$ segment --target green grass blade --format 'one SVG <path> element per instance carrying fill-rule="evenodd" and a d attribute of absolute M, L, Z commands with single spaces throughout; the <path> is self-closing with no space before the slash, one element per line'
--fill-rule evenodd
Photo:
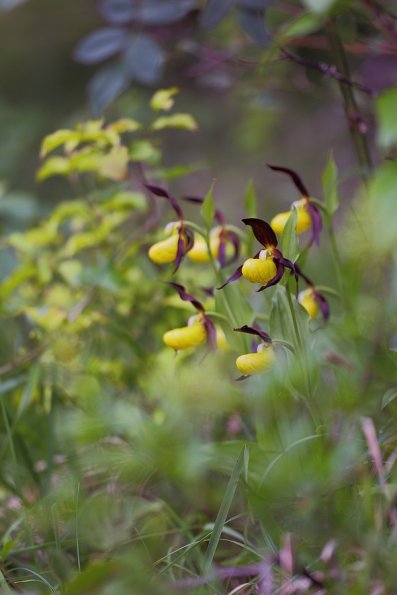
<path fill-rule="evenodd" d="M 226 520 L 230 508 L 233 500 L 246 455 L 245 456 L 246 446 L 244 446 L 237 460 L 231 475 L 217 516 L 205 556 L 203 571 L 204 576 L 209 573 L 213 560 Z"/>

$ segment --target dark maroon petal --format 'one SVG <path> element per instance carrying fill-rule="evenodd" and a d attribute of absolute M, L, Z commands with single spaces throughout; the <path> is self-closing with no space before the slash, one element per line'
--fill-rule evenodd
<path fill-rule="evenodd" d="M 280 271 L 269 281 L 264 285 L 257 290 L 258 292 L 268 288 L 269 287 L 273 287 L 273 285 L 277 285 L 277 284 L 280 280 L 284 274 L 284 266 L 282 272 Z"/>
<path fill-rule="evenodd" d="M 217 342 L 215 325 L 214 324 L 209 318 L 205 317 L 204 324 L 207 336 L 207 341 L 210 349 L 214 350 L 217 349 Z"/>
<path fill-rule="evenodd" d="M 242 275 L 242 269 L 243 265 L 240 265 L 235 271 L 221 286 L 217 288 L 218 290 L 223 289 L 226 285 L 239 279 Z"/>
<path fill-rule="evenodd" d="M 225 229 L 225 234 L 227 241 L 228 241 L 232 244 L 233 248 L 233 254 L 227 259 L 225 259 L 225 266 L 226 266 L 234 262 L 238 259 L 240 251 L 240 240 L 236 233 L 232 231 L 226 230 Z"/>
<path fill-rule="evenodd" d="M 319 238 L 322 227 L 322 219 L 321 214 L 317 207 L 309 201 L 308 205 L 308 209 L 311 217 L 312 223 L 312 233 L 310 243 L 310 245 L 314 243 L 319 245 Z"/>
<path fill-rule="evenodd" d="M 277 238 L 273 230 L 270 225 L 266 222 L 260 219 L 256 218 L 246 218 L 242 220 L 245 225 L 251 226 L 256 239 L 265 247 L 271 246 L 276 247 L 278 243 Z"/>
<path fill-rule="evenodd" d="M 294 184 L 299 191 L 302 195 L 308 197 L 309 194 L 299 175 L 293 170 L 288 168 L 267 164 L 268 167 L 274 171 L 282 172 L 290 176 Z"/>
<path fill-rule="evenodd" d="M 260 292 L 264 290 L 269 287 L 273 286 L 279 282 L 284 274 L 285 268 L 282 262 L 278 261 L 274 261 L 276 262 L 277 270 L 277 272 L 275 276 L 265 285 L 261 287 L 256 292 Z"/>
<path fill-rule="evenodd" d="M 181 208 L 174 197 L 167 192 L 164 188 L 155 185 L 149 184 L 144 184 L 145 187 L 157 196 L 165 198 L 169 201 L 172 207 L 176 213 L 179 219 L 183 220 L 183 212 Z"/>
<path fill-rule="evenodd" d="M 294 263 L 294 266 L 295 270 L 299 277 L 301 277 L 306 282 L 308 286 L 313 287 L 313 283 L 312 282 L 303 272 L 300 267 L 297 263 Z"/>
<path fill-rule="evenodd" d="M 330 315 L 330 308 L 328 302 L 324 296 L 320 293 L 314 291 L 315 297 L 322 313 L 324 320 L 328 320 L 328 319 Z"/>
<path fill-rule="evenodd" d="M 202 287 L 200 288 L 203 292 L 203 293 L 210 297 L 214 297 L 214 288 L 212 287 Z"/>
<path fill-rule="evenodd" d="M 175 260 L 175 267 L 173 273 L 175 273 L 179 268 L 184 257 L 186 253 L 185 242 L 184 236 L 182 228 L 179 228 L 178 233 L 178 237 L 177 252 Z"/>
<path fill-rule="evenodd" d="M 156 185 L 150 184 L 145 183 L 144 186 L 154 194 L 157 196 L 163 197 L 168 199 L 170 198 L 170 194 L 163 188 Z"/>
<path fill-rule="evenodd" d="M 235 379 L 236 382 L 239 382 L 247 379 L 248 377 L 249 379 L 249 375 L 242 375 Z"/>
<path fill-rule="evenodd" d="M 296 266 L 292 261 L 283 257 L 280 251 L 277 251 L 278 253 L 277 257 L 273 259 L 277 262 L 278 261 L 285 267 L 289 268 L 293 273 L 295 278 L 296 284 L 296 297 L 298 297 L 298 293 L 299 289 L 298 286 L 299 282 L 299 278 Z"/>
<path fill-rule="evenodd" d="M 221 268 L 225 267 L 226 259 L 226 240 L 224 230 L 222 230 L 219 236 L 219 242 L 218 255 L 217 259 Z"/>
<path fill-rule="evenodd" d="M 259 337 L 265 342 L 270 343 L 272 342 L 272 340 L 268 333 L 267 333 L 259 328 L 259 327 L 244 325 L 243 326 L 239 328 L 235 328 L 234 331 L 241 332 L 258 336 Z"/>
<path fill-rule="evenodd" d="M 190 294 L 188 294 L 183 286 L 179 284 L 172 282 L 165 282 L 169 285 L 174 288 L 177 292 L 180 298 L 184 301 L 190 302 L 198 311 L 203 312 L 204 312 L 204 308 L 200 301 L 198 301 L 195 297 Z"/>
<path fill-rule="evenodd" d="M 186 243 L 185 250 L 185 254 L 190 250 L 191 250 L 194 244 L 194 234 L 193 230 L 189 227 L 185 225 L 183 225 L 183 232 L 185 237 Z"/>

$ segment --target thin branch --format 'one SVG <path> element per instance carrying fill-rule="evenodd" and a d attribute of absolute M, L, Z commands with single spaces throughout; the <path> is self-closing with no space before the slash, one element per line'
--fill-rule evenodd
<path fill-rule="evenodd" d="M 351 80 L 339 72 L 335 66 L 322 62 L 318 62 L 306 59 L 290 52 L 283 48 L 281 51 L 285 58 L 293 62 L 308 68 L 314 69 L 322 74 L 339 82 L 350 86 L 370 96 L 375 96 L 375 91 L 368 86 Z"/>

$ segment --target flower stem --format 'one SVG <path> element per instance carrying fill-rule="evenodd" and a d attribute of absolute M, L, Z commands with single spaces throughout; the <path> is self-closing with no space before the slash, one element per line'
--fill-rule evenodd
<path fill-rule="evenodd" d="M 371 157 L 366 137 L 366 125 L 361 115 L 354 93 L 353 86 L 340 79 L 339 86 L 343 98 L 345 114 L 349 127 L 361 173 L 364 184 L 366 185 L 372 168 L 372 164 Z M 330 21 L 327 27 L 329 45 L 334 59 L 337 70 L 341 73 L 346 80 L 351 80 L 349 65 L 343 44 L 336 29 L 334 21 Z"/>
<path fill-rule="evenodd" d="M 313 411 L 311 404 L 313 397 L 309 371 L 308 368 L 308 364 L 304 347 L 300 333 L 298 324 L 289 286 L 289 280 L 285 289 L 291 317 L 297 344 L 297 349 L 305 381 L 308 398 L 301 398 L 311 418 L 315 429 L 318 427 L 316 416 Z"/>

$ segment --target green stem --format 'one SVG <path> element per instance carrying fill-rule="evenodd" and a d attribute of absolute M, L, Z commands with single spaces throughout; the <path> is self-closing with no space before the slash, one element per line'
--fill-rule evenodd
<path fill-rule="evenodd" d="M 303 346 L 301 338 L 295 312 L 292 301 L 291 294 L 289 290 L 289 283 L 288 283 L 285 289 L 286 291 L 288 303 L 290 311 L 291 317 L 293 323 L 294 331 L 298 347 L 301 352 L 303 351 Z"/>
<path fill-rule="evenodd" d="M 339 81 L 339 87 L 343 98 L 345 114 L 347 119 L 358 162 L 360 166 L 363 181 L 366 185 L 372 168 L 372 163 L 368 145 L 364 130 L 360 130 L 360 125 L 364 124 L 357 104 L 352 86 L 342 81 Z M 329 44 L 337 70 L 348 80 L 351 80 L 349 65 L 343 44 L 336 29 L 334 22 L 332 21 L 328 24 L 327 29 Z"/>
<path fill-rule="evenodd" d="M 328 223 L 327 228 L 331 248 L 331 252 L 337 279 L 338 287 L 342 300 L 345 301 L 344 285 L 342 271 L 341 262 L 334 231 L 332 223 Z"/>
<path fill-rule="evenodd" d="M 287 295 L 287 299 L 296 339 L 299 360 L 300 360 L 305 381 L 308 399 L 302 398 L 303 403 L 307 409 L 316 430 L 318 426 L 316 417 L 311 406 L 313 398 L 310 377 L 306 355 L 302 340 L 300 334 L 298 323 L 290 291 L 289 290 L 289 280 L 285 288 L 285 289 Z"/>

